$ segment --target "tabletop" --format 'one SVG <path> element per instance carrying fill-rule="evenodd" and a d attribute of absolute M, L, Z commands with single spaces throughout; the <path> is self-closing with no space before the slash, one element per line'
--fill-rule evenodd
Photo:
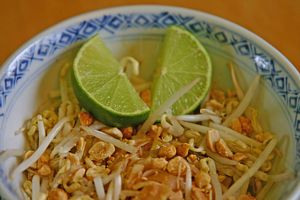
<path fill-rule="evenodd" d="M 150 0 L 71 0 L 1 0 L 0 25 L 0 64 L 4 62 L 18 47 L 35 35 L 47 28 L 67 18 L 86 12 L 99 9 L 116 6 L 140 4 L 154 4 L 169 5 L 190 8 L 206 12 L 227 19 L 240 25 L 255 33 L 267 41 L 285 55 L 297 68 L 300 72 L 300 58 L 299 54 L 300 40 L 300 1 L 296 0 L 279 0 L 275 1 L 271 0 L 225 0 Z"/>

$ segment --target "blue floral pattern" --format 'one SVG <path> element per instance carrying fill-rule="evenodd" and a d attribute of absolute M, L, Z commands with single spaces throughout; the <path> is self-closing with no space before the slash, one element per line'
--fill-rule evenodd
<path fill-rule="evenodd" d="M 91 36 L 97 32 L 105 32 L 112 35 L 119 31 L 134 28 L 155 28 L 162 29 L 171 25 L 179 25 L 184 27 L 200 37 L 209 39 L 214 41 L 221 45 L 226 45 L 239 55 L 245 57 L 253 62 L 255 67 L 254 70 L 259 74 L 268 82 L 270 87 L 279 95 L 281 96 L 284 103 L 289 109 L 289 113 L 292 117 L 297 145 L 297 168 L 299 168 L 300 156 L 300 103 L 299 88 L 282 66 L 274 58 L 252 41 L 236 33 L 214 24 L 199 20 L 192 16 L 185 16 L 180 14 L 167 12 L 143 14 L 139 13 L 127 14 L 118 14 L 104 15 L 100 17 L 84 20 L 80 22 L 55 33 L 52 33 L 34 42 L 23 51 L 18 58 L 13 60 L 0 79 L 0 109 L 5 107 L 7 98 L 13 90 L 20 79 L 22 79 L 33 62 L 42 62 L 47 58 L 62 50 L 75 42 L 83 40 Z M 2 169 L 0 167 L 0 176 L 1 180 L 12 193 L 13 189 Z M 0 113 L 1 117 L 6 113 Z"/>

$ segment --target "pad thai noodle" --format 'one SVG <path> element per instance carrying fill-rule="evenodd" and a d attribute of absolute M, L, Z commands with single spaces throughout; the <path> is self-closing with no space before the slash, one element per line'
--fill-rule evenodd
<path fill-rule="evenodd" d="M 97 120 L 80 106 L 67 79 L 70 64 L 65 64 L 62 68 L 60 74 L 60 87 L 58 91 L 52 91 L 48 101 L 38 113 L 25 123 L 23 130 L 28 143 L 28 150 L 7 150 L 1 154 L 1 161 L 11 156 L 20 156 L 21 162 L 11 171 L 11 179 L 23 173 L 24 177 L 21 188 L 24 199 L 74 200 L 79 199 L 121 200 L 138 199 L 148 200 L 159 199 L 179 200 L 244 199 L 242 200 L 263 199 L 272 185 L 292 177 L 293 173 L 286 171 L 277 171 L 272 170 L 278 159 L 282 159 L 282 153 L 277 146 L 279 139 L 270 132 L 264 130 L 259 121 L 259 112 L 249 105 L 255 96 L 261 78 L 257 76 L 245 92 L 240 87 L 232 65 L 229 66 L 235 90 L 224 91 L 212 88 L 207 98 L 193 114 L 176 116 L 172 115 L 169 109 L 177 100 L 193 86 L 193 82 L 175 93 L 168 101 L 155 111 L 151 113 L 149 117 L 143 124 L 121 128 L 110 127 Z M 151 92 L 148 86 L 138 91 L 142 99 L 149 105 L 151 104 Z"/>

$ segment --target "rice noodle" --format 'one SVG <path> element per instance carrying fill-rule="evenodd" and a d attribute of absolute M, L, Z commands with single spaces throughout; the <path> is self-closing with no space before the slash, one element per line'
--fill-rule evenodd
<path fill-rule="evenodd" d="M 63 151 L 61 150 L 64 149 L 65 145 L 69 142 L 73 140 L 76 140 L 78 138 L 79 140 L 79 136 L 76 136 L 76 132 L 72 132 L 72 133 L 64 137 L 60 142 L 61 143 L 56 144 L 52 151 L 51 150 L 50 157 L 51 159 L 55 157 L 54 156 L 58 153 Z"/>
<path fill-rule="evenodd" d="M 125 162 L 121 162 L 123 163 L 120 163 L 117 169 L 110 174 L 102 178 L 103 183 L 104 185 L 110 182 L 115 179 L 115 177 L 119 175 L 124 167 L 127 163 Z"/>
<path fill-rule="evenodd" d="M 178 100 L 185 94 L 189 91 L 198 83 L 200 79 L 198 78 L 197 78 L 190 83 L 184 86 L 177 91 L 167 100 L 161 105 L 152 113 L 150 115 L 146 121 L 143 124 L 141 128 L 138 132 L 138 134 L 144 134 L 148 131 L 151 126 L 156 120 L 160 118 L 160 116 Z"/>
<path fill-rule="evenodd" d="M 212 186 L 213 186 L 215 194 L 215 200 L 222 200 L 222 190 L 221 185 L 219 181 L 217 171 L 216 173 L 216 168 L 214 160 L 210 159 L 212 158 L 207 158 L 207 161 L 209 169 L 209 173 L 211 177 Z"/>
<path fill-rule="evenodd" d="M 273 138 L 268 144 L 264 150 L 259 156 L 255 162 L 249 170 L 245 172 L 243 176 L 241 177 L 224 193 L 223 198 L 225 199 L 237 192 L 237 190 L 241 188 L 243 184 L 253 176 L 267 159 L 268 159 L 269 154 L 272 152 L 277 143 L 277 139 L 275 138 Z"/>
<path fill-rule="evenodd" d="M 167 120 L 167 114 L 163 114 L 161 117 L 161 125 L 164 129 L 168 129 L 172 126 L 171 125 Z"/>
<path fill-rule="evenodd" d="M 120 62 L 122 68 L 122 72 L 125 72 L 128 78 L 129 78 L 135 75 L 135 76 L 139 75 L 139 63 L 135 58 L 130 56 L 125 56 L 127 57 L 123 57 Z"/>
<path fill-rule="evenodd" d="M 228 65 L 228 66 L 230 70 L 231 76 L 235 89 L 236 92 L 239 100 L 241 101 L 244 97 L 244 93 L 241 88 L 237 79 L 234 67 L 232 63 L 230 62 Z"/>
<path fill-rule="evenodd" d="M 131 190 L 122 190 L 121 192 L 120 199 L 126 199 L 126 197 L 133 197 L 137 196 L 140 192 L 139 191 Z"/>
<path fill-rule="evenodd" d="M 25 151 L 22 149 L 8 149 L 10 150 L 5 150 L 1 151 L 0 156 L 0 163 L 2 163 L 9 158 L 12 157 L 22 156 L 23 155 Z"/>
<path fill-rule="evenodd" d="M 167 131 L 173 135 L 173 136 L 177 137 L 181 136 L 184 132 L 184 129 L 177 120 L 174 116 L 170 115 L 168 115 L 164 114 L 163 116 L 162 114 L 161 120 L 161 124 L 163 128 L 169 130 Z M 171 123 L 169 123 L 168 124 L 167 119 L 169 119 Z"/>
<path fill-rule="evenodd" d="M 228 158 L 223 157 L 216 153 L 212 152 L 208 149 L 206 147 L 206 154 L 210 157 L 214 159 L 216 161 L 222 164 L 227 165 L 232 165 L 236 166 L 234 165 L 238 164 L 238 161 L 228 159 Z"/>
<path fill-rule="evenodd" d="M 119 173 L 114 179 L 114 189 L 113 200 L 119 200 L 120 195 L 122 188 L 122 181 L 121 176 Z"/>
<path fill-rule="evenodd" d="M 105 192 L 102 180 L 100 176 L 98 176 L 93 179 L 93 180 L 95 187 L 98 199 L 99 200 L 104 200 L 105 198 Z"/>
<path fill-rule="evenodd" d="M 240 190 L 239 195 L 242 195 L 247 194 L 248 189 L 250 181 L 250 179 L 248 179 L 243 185 Z"/>
<path fill-rule="evenodd" d="M 67 154 L 76 144 L 80 138 L 79 136 L 75 136 L 73 137 L 68 141 L 67 141 L 61 149 L 59 149 L 58 153 L 61 154 Z"/>
<path fill-rule="evenodd" d="M 95 122 L 88 127 L 95 130 L 99 130 L 108 126 L 98 121 L 93 121 Z"/>
<path fill-rule="evenodd" d="M 137 148 L 133 146 L 119 140 L 101 131 L 95 130 L 92 129 L 88 127 L 82 126 L 81 128 L 87 132 L 88 134 L 98 138 L 104 141 L 105 142 L 110 143 L 117 147 L 126 151 L 133 154 L 137 152 Z"/>
<path fill-rule="evenodd" d="M 138 85 L 133 85 L 136 91 L 139 92 L 140 92 L 147 89 L 151 87 L 151 82 L 143 82 L 145 83 L 136 84 Z"/>
<path fill-rule="evenodd" d="M 22 196 L 24 200 L 32 200 L 29 195 L 25 192 L 23 188 L 21 188 L 21 196 Z"/>
<path fill-rule="evenodd" d="M 197 131 L 201 133 L 206 134 L 209 130 L 213 129 L 212 128 L 197 124 L 188 122 L 180 121 L 180 125 L 181 124 L 185 127 L 192 130 Z"/>
<path fill-rule="evenodd" d="M 206 114 L 214 116 L 219 116 L 217 113 L 212 110 L 208 108 L 201 108 L 200 110 L 200 114 Z"/>
<path fill-rule="evenodd" d="M 44 125 L 43 119 L 41 115 L 38 115 L 37 117 L 38 121 L 38 125 L 39 139 L 39 146 L 40 146 L 46 135 L 46 133 Z"/>
<path fill-rule="evenodd" d="M 40 192 L 41 190 L 41 196 L 42 194 L 47 195 L 48 191 L 48 186 L 49 182 L 48 178 L 42 178 Z"/>
<path fill-rule="evenodd" d="M 257 88 L 258 88 L 260 77 L 258 74 L 254 79 L 248 90 L 246 94 L 236 109 L 227 117 L 223 123 L 223 125 L 228 126 L 229 126 L 232 120 L 241 116 L 249 105 L 255 94 Z"/>
<path fill-rule="evenodd" d="M 198 148 L 194 146 L 194 138 L 190 138 L 189 141 L 190 149 L 191 151 L 205 153 L 204 148 L 203 144 L 202 146 L 201 144 Z"/>
<path fill-rule="evenodd" d="M 211 120 L 215 122 L 216 123 L 221 123 L 221 118 L 218 116 L 216 116 L 208 114 L 196 114 L 194 115 L 182 115 L 176 116 L 177 121 L 178 120 L 190 122 L 198 122 Z"/>
<path fill-rule="evenodd" d="M 106 200 L 113 200 L 113 196 L 114 186 L 114 181 L 111 181 L 108 188 L 106 196 Z"/>
<path fill-rule="evenodd" d="M 26 127 L 21 127 L 21 128 L 15 131 L 15 135 L 17 135 L 24 134 L 25 128 Z"/>
<path fill-rule="evenodd" d="M 48 134 L 46 138 L 44 139 L 42 143 L 38 148 L 29 158 L 25 160 L 16 167 L 13 171 L 11 175 L 11 178 L 14 178 L 17 174 L 21 173 L 37 161 L 40 157 L 45 151 L 51 142 L 60 131 L 66 122 L 69 121 L 69 118 L 65 117 L 66 118 L 61 119 L 52 129 Z"/>
<path fill-rule="evenodd" d="M 180 162 L 178 167 L 178 171 L 176 179 L 176 187 L 179 188 L 180 188 L 180 180 L 182 168 L 182 164 L 183 166 L 182 162 Z"/>
<path fill-rule="evenodd" d="M 40 176 L 38 175 L 34 175 L 32 179 L 32 200 L 39 200 L 40 192 Z"/>
<path fill-rule="evenodd" d="M 272 181 L 267 182 L 266 184 L 259 192 L 256 196 L 256 199 L 259 200 L 264 200 L 266 195 L 269 191 L 273 185 L 275 183 Z"/>
<path fill-rule="evenodd" d="M 295 174 L 289 171 L 285 171 L 287 172 L 284 172 L 280 174 L 269 175 L 269 176 L 268 180 L 275 182 L 279 182 L 293 178 L 294 178 L 295 175 L 293 175 Z"/>
<path fill-rule="evenodd" d="M 261 143 L 251 138 L 246 136 L 231 129 L 225 126 L 219 124 L 211 123 L 208 125 L 212 128 L 219 130 L 220 132 L 225 132 L 225 133 L 230 135 L 234 138 L 239 140 L 251 146 L 257 147 L 261 147 L 262 145 Z M 221 135 L 223 134 L 219 134 Z"/>
<path fill-rule="evenodd" d="M 176 119 L 174 116 L 170 116 L 169 118 L 171 122 L 172 125 L 170 133 L 174 136 L 177 137 L 181 136 L 184 132 L 184 128 L 181 125 Z"/>
<path fill-rule="evenodd" d="M 137 190 L 138 190 L 144 187 L 154 185 L 161 185 L 161 184 L 155 181 L 147 180 L 149 181 L 142 181 L 137 183 L 132 186 L 132 189 Z"/>
<path fill-rule="evenodd" d="M 216 129 L 214 128 L 205 126 L 193 123 L 188 122 L 180 121 L 180 125 L 181 124 L 185 127 L 192 130 L 205 134 L 210 130 Z M 226 140 L 236 140 L 236 138 L 231 135 L 228 134 L 221 131 L 219 131 L 220 136 Z"/>
<path fill-rule="evenodd" d="M 190 166 L 188 163 L 188 162 L 185 161 L 184 163 L 186 167 L 186 171 L 185 186 L 185 198 L 186 200 L 190 200 L 191 198 L 192 182 L 192 174 Z"/>

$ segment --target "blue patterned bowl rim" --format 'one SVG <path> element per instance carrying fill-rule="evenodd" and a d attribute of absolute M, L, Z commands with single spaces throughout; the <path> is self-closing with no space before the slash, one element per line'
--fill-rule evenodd
<path fill-rule="evenodd" d="M 54 37 L 58 34 L 62 34 L 66 30 L 72 30 L 75 26 L 87 21 L 107 16 L 129 16 L 129 14 L 144 16 L 148 15 L 175 16 L 170 20 L 175 20 L 175 23 L 185 26 L 184 22 L 185 16 L 189 23 L 201 20 L 200 26 L 207 26 L 205 30 L 208 35 L 204 37 L 209 37 L 209 34 L 218 34 L 213 32 L 213 30 L 209 30 L 210 26 L 215 27 L 219 27 L 244 40 L 255 47 L 261 54 L 262 51 L 268 62 L 267 64 L 271 64 L 276 73 L 281 73 L 283 69 L 286 76 L 289 88 L 287 92 L 291 92 L 296 101 L 294 107 L 289 108 L 295 120 L 294 122 L 295 136 L 297 148 L 297 167 L 299 170 L 300 154 L 300 74 L 294 65 L 284 56 L 277 50 L 264 40 L 258 36 L 242 27 L 236 24 L 216 16 L 210 14 L 195 10 L 184 8 L 170 6 L 150 5 L 137 5 L 133 6 L 123 6 L 97 10 L 73 17 L 47 29 L 34 37 L 23 45 L 14 53 L 4 63 L 0 72 L 0 117 L 4 115 L 5 101 L 5 97 L 2 95 L 9 95 L 9 93 L 5 94 L 4 87 L 4 79 L 10 76 L 16 66 L 17 61 L 21 61 L 23 55 L 33 47 L 41 44 L 38 42 L 43 42 L 43 39 Z M 8 181 L 7 177 L 5 176 L 2 168 L 0 168 L 0 192 L 7 198 L 12 199 L 16 198 L 13 187 Z M 63 50 L 75 41 L 73 41 L 52 54 L 44 56 L 53 57 L 64 51 Z M 82 40 L 92 35 L 91 32 L 76 40 Z M 255 67 L 258 73 L 262 73 L 262 69 L 259 65 Z M 33 56 L 30 61 L 29 65 L 37 59 Z M 165 27 L 169 24 L 161 24 L 161 28 Z M 103 27 L 99 26 L 97 31 L 101 31 Z M 143 28 L 143 24 L 141 23 L 139 28 Z M 15 85 L 14 84 L 10 91 L 12 91 Z M 191 29 L 191 26 L 186 28 Z"/>

